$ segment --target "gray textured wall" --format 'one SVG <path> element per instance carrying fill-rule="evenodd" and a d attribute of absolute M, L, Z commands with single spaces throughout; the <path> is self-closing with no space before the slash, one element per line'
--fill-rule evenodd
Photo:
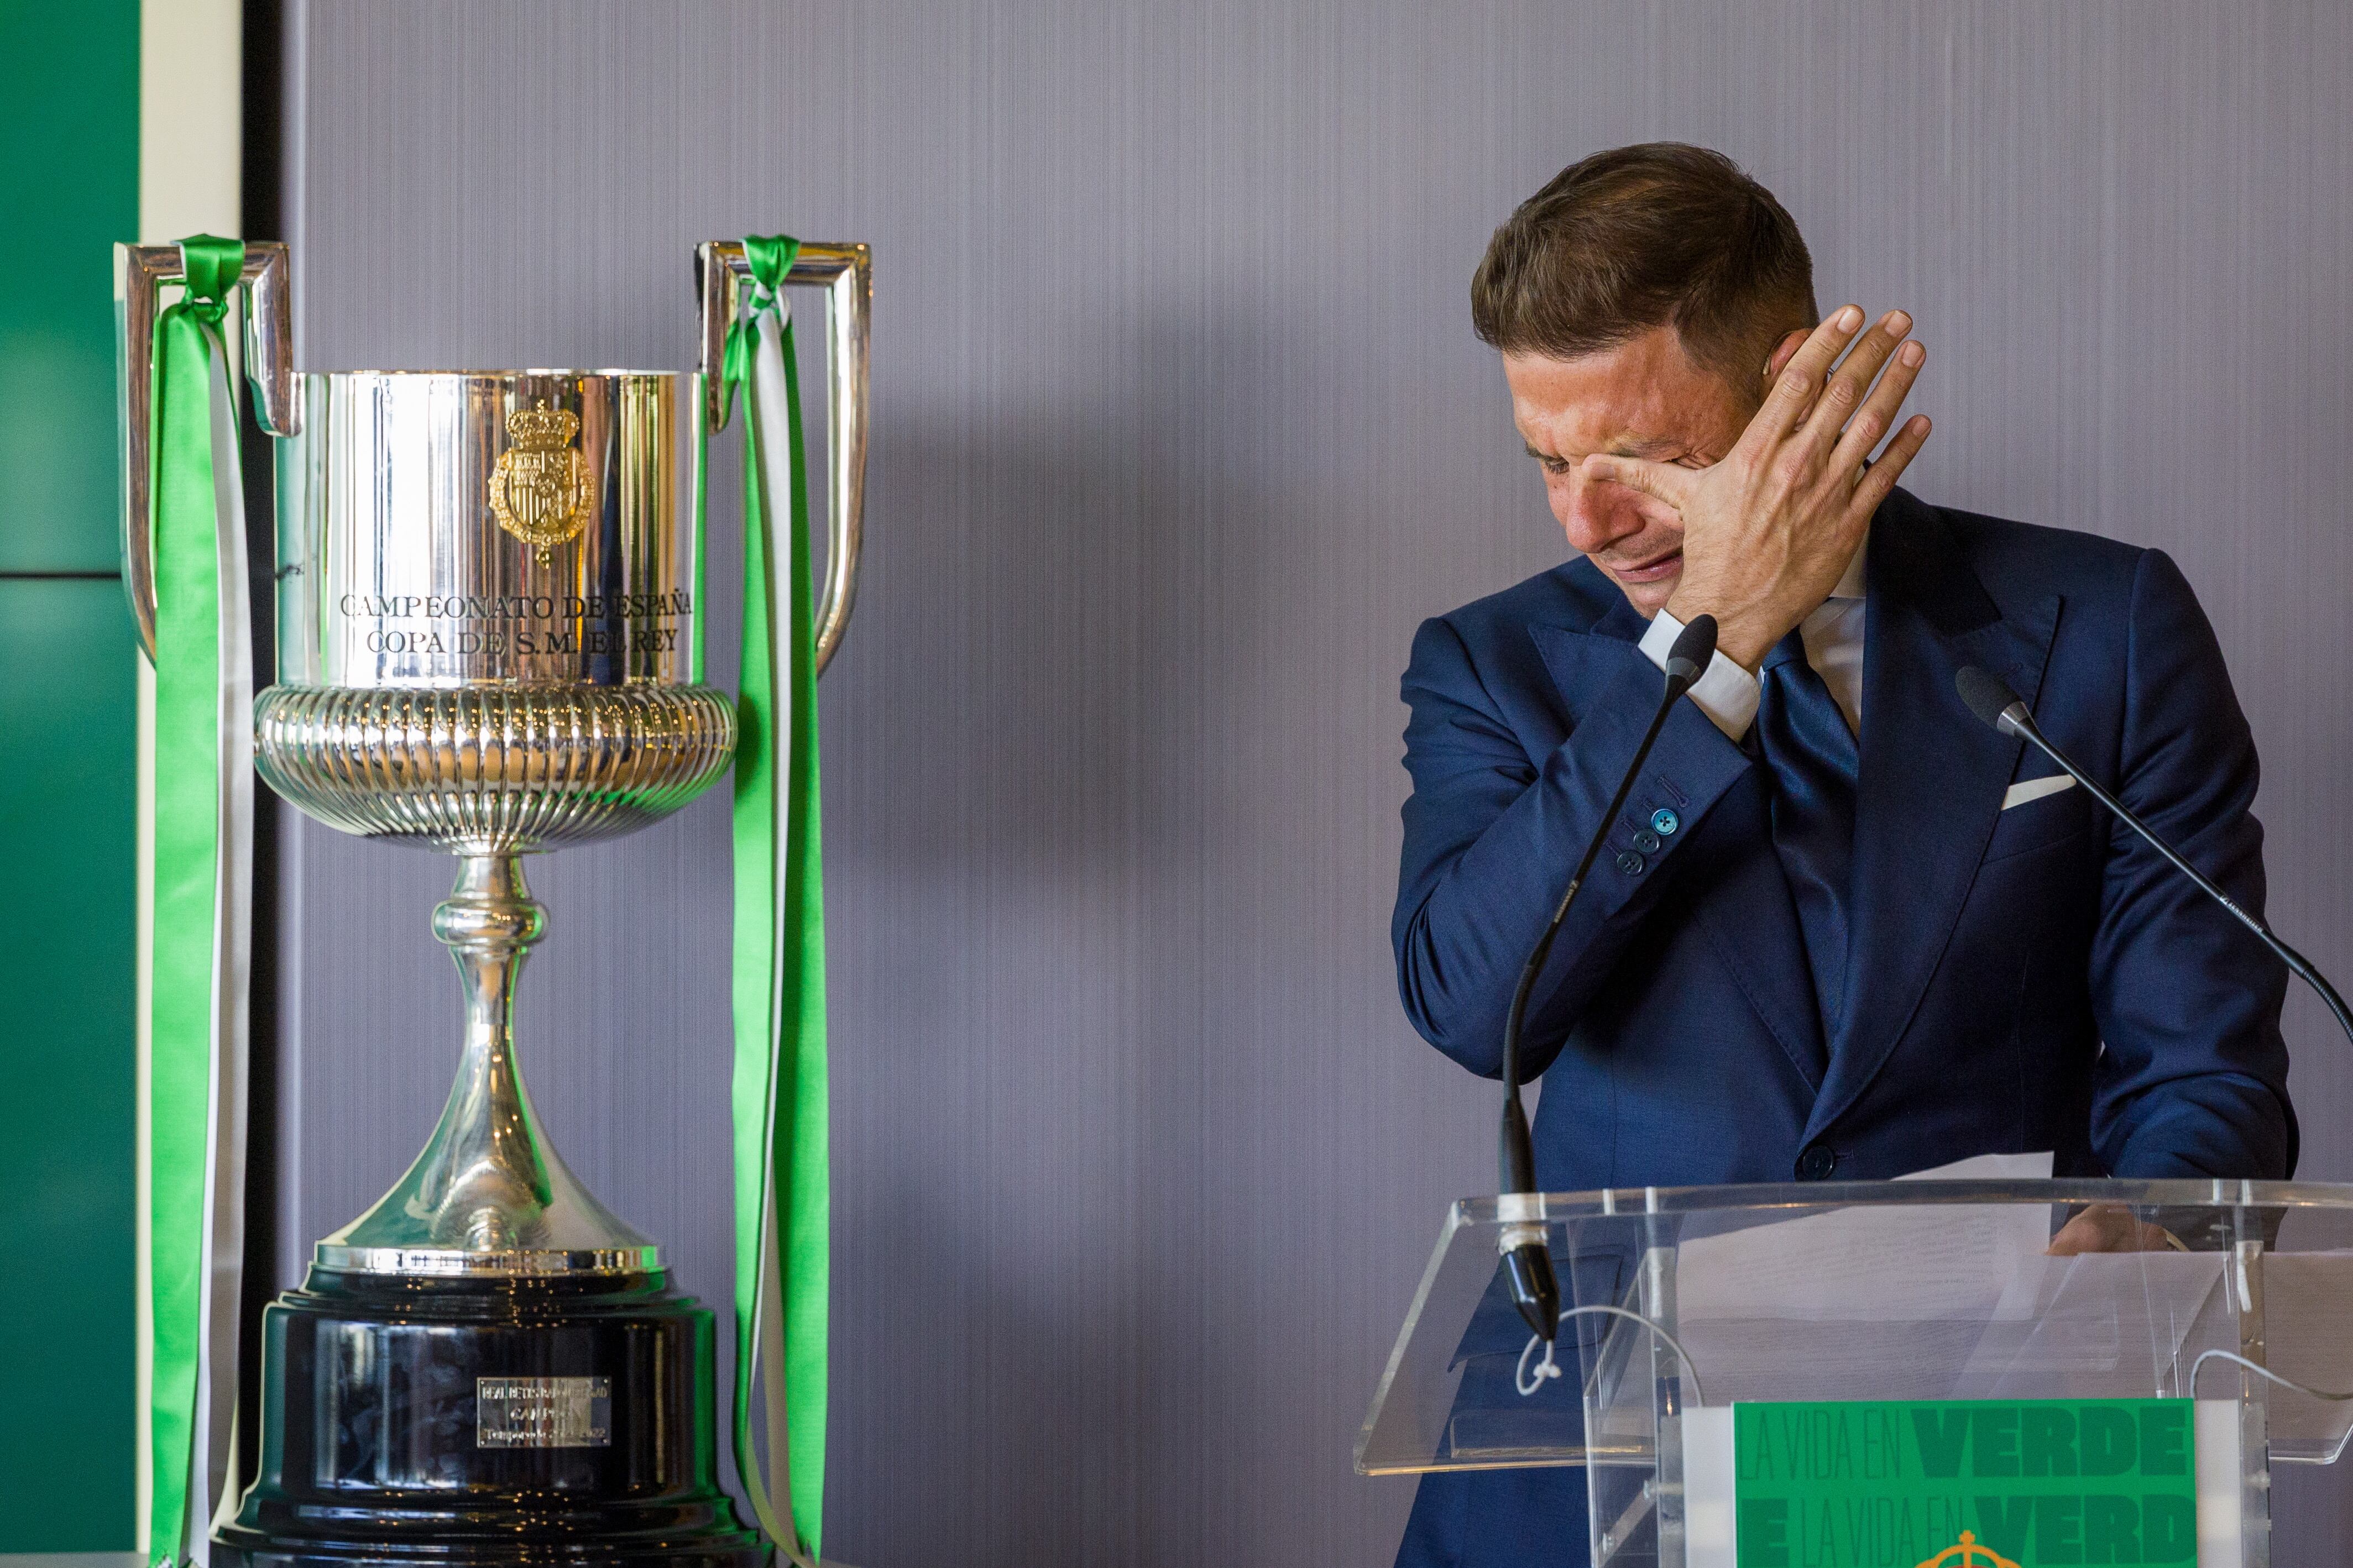
<path fill-rule="evenodd" d="M 2166 546 L 2205 595 L 2263 747 L 2277 922 L 2328 969 L 2353 973 L 2346 880 L 2348 610 L 2353 125 L 2340 106 L 2353 40 L 2345 6 L 2309 5 L 1457 5 L 1039 0 L 912 6 L 344 1 L 294 9 L 290 172 L 310 367 L 689 363 L 688 246 L 754 229 L 871 241 L 878 261 L 871 547 L 856 624 L 825 689 L 839 1241 L 831 1547 L 869 1568 L 976 1563 L 1370 1563 L 1387 1560 L 1409 1491 L 1348 1473 L 1351 1438 L 1446 1199 L 1490 1182 L 1491 1094 L 1419 1046 L 1398 1016 L 1385 944 L 1402 778 L 1396 682 L 1417 619 L 1553 563 L 1562 550 L 1463 302 L 1487 231 L 1562 163 L 1605 144 L 1675 136 L 1726 149 L 1778 190 L 1811 237 L 1824 298 L 1912 309 L 1933 356 L 1916 402 L 1939 421 L 1913 487 L 1934 500 Z M 522 988 L 525 1063 L 558 1143 L 597 1192 L 666 1243 L 691 1289 L 724 1300 L 725 807 L 711 798 L 638 839 L 539 863 L 553 930 Z M 455 987 L 426 923 L 448 867 L 303 827 L 287 858 L 289 1068 L 298 1077 L 288 1237 L 314 1237 L 373 1200 L 423 1141 L 454 1060 Z M 2348 1055 L 2300 994 L 2289 1011 L 2310 1177 L 2353 1177 Z M 2331 1562 L 2337 1479 L 2285 1480 L 2282 1563 Z M 881 1240 L 916 1249 L 919 1293 L 886 1295 Z"/>

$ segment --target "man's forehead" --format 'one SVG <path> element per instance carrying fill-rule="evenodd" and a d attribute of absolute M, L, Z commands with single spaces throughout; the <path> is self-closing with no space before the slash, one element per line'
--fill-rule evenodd
<path fill-rule="evenodd" d="M 1717 422 L 1727 394 L 1718 378 L 1691 363 L 1672 329 L 1662 327 L 1620 345 L 1567 359 L 1519 351 L 1504 356 L 1516 426 L 1530 447 L 1545 455 L 1579 455 L 1604 451 L 1646 456 L 1644 449 L 1686 445 Z"/>

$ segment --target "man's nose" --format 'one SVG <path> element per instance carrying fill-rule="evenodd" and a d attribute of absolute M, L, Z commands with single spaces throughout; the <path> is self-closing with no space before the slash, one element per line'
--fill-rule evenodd
<path fill-rule="evenodd" d="M 1567 476 L 1567 490 L 1559 516 L 1571 546 L 1585 554 L 1598 553 L 1620 540 L 1640 531 L 1645 524 L 1630 491 L 1620 485 L 1587 481 L 1580 474 Z"/>

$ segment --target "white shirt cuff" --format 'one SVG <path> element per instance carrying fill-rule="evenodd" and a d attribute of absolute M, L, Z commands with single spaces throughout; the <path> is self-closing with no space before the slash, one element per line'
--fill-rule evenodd
<path fill-rule="evenodd" d="M 1762 694 L 1758 679 L 1718 649 L 1698 680 L 1689 689 L 1688 696 L 1727 737 L 1737 742 L 1753 724 Z M 1662 609 L 1657 613 L 1639 644 L 1641 651 L 1663 671 L 1673 644 L 1685 627 L 1678 618 Z"/>

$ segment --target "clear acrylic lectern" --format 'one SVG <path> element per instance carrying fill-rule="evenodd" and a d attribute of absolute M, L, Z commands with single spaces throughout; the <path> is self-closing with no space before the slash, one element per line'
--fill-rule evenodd
<path fill-rule="evenodd" d="M 1618 1568 L 1999 1568 L 2119 1562 L 2263 1568 L 2269 1563 L 2269 1467 L 2335 1462 L 2353 1428 L 2353 1186 L 2264 1183 L 1931 1180 L 1603 1192 L 1544 1197 L 1541 1211 L 1562 1292 L 1563 1317 L 1550 1355 L 1520 1319 L 1498 1276 L 1498 1200 L 1465 1200 L 1451 1209 L 1363 1427 L 1356 1460 L 1364 1473 L 1581 1466 L 1588 1493 L 1592 1563 Z M 2067 1232 L 2132 1249 L 2052 1255 L 2052 1239 Z"/>

